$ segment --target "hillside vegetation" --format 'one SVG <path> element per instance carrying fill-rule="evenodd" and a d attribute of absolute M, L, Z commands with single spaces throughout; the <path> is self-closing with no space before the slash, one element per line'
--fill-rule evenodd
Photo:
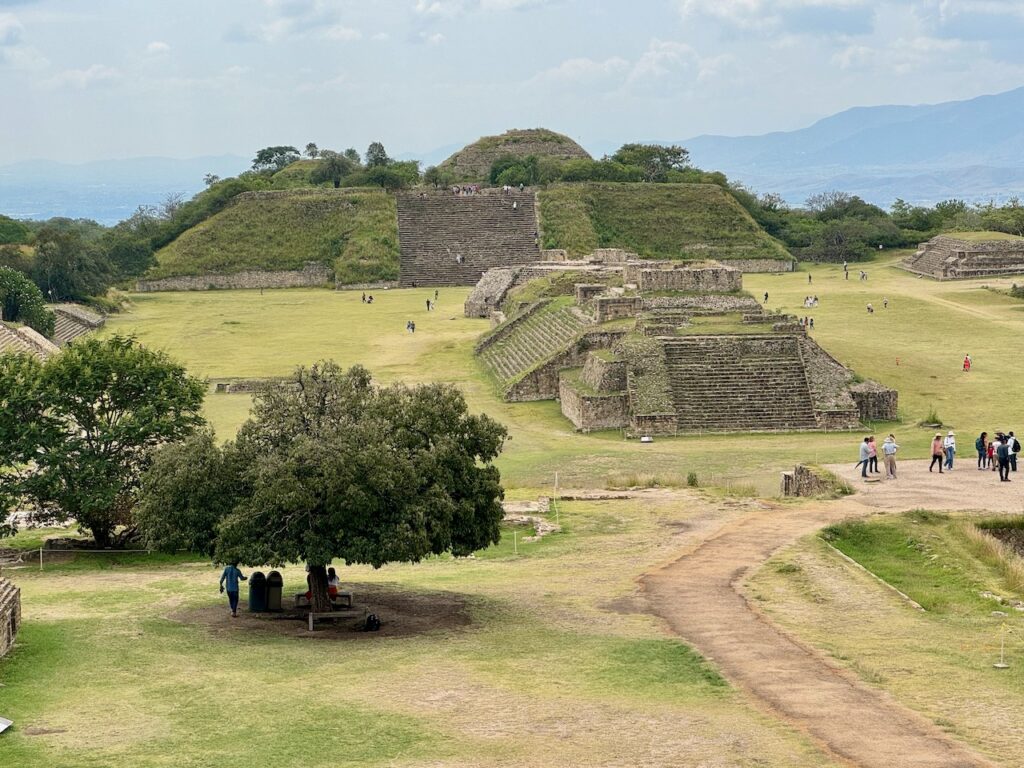
<path fill-rule="evenodd" d="M 156 254 L 157 265 L 146 276 L 150 278 L 236 272 L 251 269 L 274 270 L 301 269 L 305 262 L 323 262 L 334 270 L 340 283 L 398 279 L 399 257 L 395 198 L 382 190 L 352 189 L 303 189 L 246 193 L 238 196 L 231 205 L 184 233 Z"/>
<path fill-rule="evenodd" d="M 595 248 L 614 247 L 630 250 L 648 258 L 679 259 L 716 259 L 757 258 L 792 260 L 791 256 L 779 242 L 767 234 L 727 191 L 714 184 L 653 184 L 588 183 L 553 186 L 539 193 L 544 248 L 563 248 L 574 256 L 585 256 Z"/>

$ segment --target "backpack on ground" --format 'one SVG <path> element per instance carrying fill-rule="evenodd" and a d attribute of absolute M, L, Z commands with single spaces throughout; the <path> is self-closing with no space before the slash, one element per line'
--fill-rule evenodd
<path fill-rule="evenodd" d="M 376 614 L 371 613 L 366 617 L 363 629 L 363 631 L 378 631 L 381 626 L 381 622 L 379 618 Z"/>

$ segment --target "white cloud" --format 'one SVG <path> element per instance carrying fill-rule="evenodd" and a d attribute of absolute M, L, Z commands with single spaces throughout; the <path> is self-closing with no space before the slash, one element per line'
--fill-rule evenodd
<path fill-rule="evenodd" d="M 43 81 L 44 87 L 54 89 L 67 88 L 81 90 L 98 85 L 107 84 L 122 77 L 122 73 L 117 69 L 101 64 L 94 64 L 84 69 L 70 69 L 62 71 Z"/>
<path fill-rule="evenodd" d="M 21 22 L 12 14 L 3 12 L 0 16 L 0 47 L 8 47 L 13 46 L 19 43 L 23 29 Z"/>
<path fill-rule="evenodd" d="M 575 84 L 590 83 L 611 78 L 620 79 L 630 68 L 630 62 L 620 57 L 613 57 L 602 60 L 596 60 L 588 58 L 574 58 L 565 60 L 558 65 L 540 72 L 533 77 L 530 82 L 535 85 L 552 84 Z"/>
<path fill-rule="evenodd" d="M 344 23 L 344 15 L 337 3 L 326 0 L 263 0 L 271 18 L 260 26 L 260 37 L 267 42 L 274 43 L 288 40 L 315 39 L 349 42 L 362 39 L 362 32 Z"/>
<path fill-rule="evenodd" d="M 151 41 L 146 47 L 146 53 L 152 55 L 162 55 L 170 52 L 171 47 L 168 43 L 161 41 Z"/>
<path fill-rule="evenodd" d="M 355 41 L 361 39 L 362 35 L 359 30 L 345 26 L 341 24 L 337 24 L 322 31 L 319 35 L 324 39 L 338 41 Z"/>
<path fill-rule="evenodd" d="M 560 0 L 416 0 L 413 10 L 417 14 L 430 17 L 449 18 L 473 11 L 494 12 L 499 12 L 520 10 L 552 4 Z"/>
<path fill-rule="evenodd" d="M 832 57 L 831 62 L 843 70 L 866 70 L 903 75 L 923 69 L 931 69 L 938 65 L 954 61 L 959 54 L 970 51 L 980 54 L 983 46 L 955 39 L 920 36 L 912 38 L 897 38 L 882 45 L 852 44 L 838 51 Z"/>

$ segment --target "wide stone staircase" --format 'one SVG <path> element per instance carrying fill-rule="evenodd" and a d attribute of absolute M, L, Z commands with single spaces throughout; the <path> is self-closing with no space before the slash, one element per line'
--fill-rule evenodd
<path fill-rule="evenodd" d="M 912 256 L 905 261 L 905 267 L 913 271 L 939 277 L 944 275 L 947 260 L 954 256 L 955 254 L 950 244 L 937 239 L 939 242 L 930 242 L 925 244 Z"/>
<path fill-rule="evenodd" d="M 45 359 L 59 351 L 58 347 L 46 338 L 27 326 L 16 326 L 0 323 L 0 354 L 13 354 L 28 353 L 41 359 Z"/>
<path fill-rule="evenodd" d="M 534 193 L 530 191 L 505 193 L 498 189 L 457 196 L 450 192 L 408 193 L 398 195 L 397 204 L 400 250 L 400 283 L 403 287 L 432 286 L 475 285 L 487 269 L 540 261 Z"/>
<path fill-rule="evenodd" d="M 497 378 L 506 386 L 537 365 L 564 350 L 581 336 L 588 323 L 572 306 L 552 302 L 533 313 L 508 321 L 512 326 L 497 341 L 484 347 L 480 353 L 481 359 Z"/>
<path fill-rule="evenodd" d="M 103 317 L 75 304 L 50 305 L 55 315 L 55 327 L 53 335 L 53 339 L 56 344 L 62 347 L 77 338 L 93 331 L 103 326 L 105 321 Z"/>
<path fill-rule="evenodd" d="M 677 428 L 681 431 L 764 431 L 813 429 L 817 426 L 813 404 L 803 363 L 796 338 L 777 335 L 746 335 L 742 337 L 691 336 L 677 339 L 665 338 L 661 340 L 664 346 L 672 399 L 677 417 Z"/>

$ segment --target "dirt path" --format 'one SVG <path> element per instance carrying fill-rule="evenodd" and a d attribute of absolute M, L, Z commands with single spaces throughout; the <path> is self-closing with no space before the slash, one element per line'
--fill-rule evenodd
<path fill-rule="evenodd" d="M 905 708 L 883 692 L 872 689 L 773 627 L 763 616 L 751 607 L 738 591 L 745 576 L 783 546 L 834 521 L 870 511 L 854 501 L 844 501 L 753 514 L 724 527 L 680 559 L 642 579 L 653 612 L 664 618 L 675 632 L 714 662 L 727 678 L 765 704 L 770 711 L 811 736 L 831 756 L 865 768 L 920 768 L 991 765 L 942 733 L 937 727 Z"/>

